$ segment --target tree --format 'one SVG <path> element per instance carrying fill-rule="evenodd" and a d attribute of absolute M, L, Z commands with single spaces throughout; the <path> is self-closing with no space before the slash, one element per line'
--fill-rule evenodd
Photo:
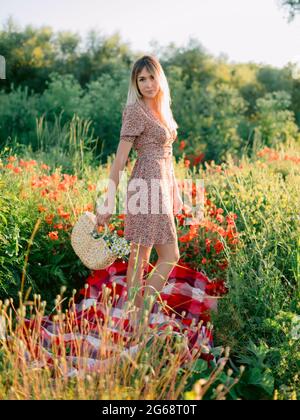
<path fill-rule="evenodd" d="M 300 0 L 280 0 L 281 5 L 288 10 L 289 14 L 289 21 L 292 21 L 295 17 L 297 13 L 300 13 Z"/>
<path fill-rule="evenodd" d="M 267 93 L 264 97 L 257 100 L 257 115 L 255 123 L 256 126 L 254 132 L 255 142 L 261 145 L 266 145 L 269 147 L 273 147 L 278 144 L 287 142 L 291 139 L 299 139 L 299 131 L 295 121 L 294 113 L 289 110 L 291 103 L 291 97 L 286 91 L 279 91 L 277 92 Z"/>

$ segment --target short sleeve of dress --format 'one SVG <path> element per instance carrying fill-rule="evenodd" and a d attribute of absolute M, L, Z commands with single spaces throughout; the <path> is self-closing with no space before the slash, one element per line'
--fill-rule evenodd
<path fill-rule="evenodd" d="M 144 130 L 144 122 L 142 116 L 138 111 L 134 105 L 127 105 L 123 111 L 122 120 L 122 125 L 120 134 L 120 138 L 123 140 L 132 142 L 133 143 L 136 137 L 140 135 Z"/>

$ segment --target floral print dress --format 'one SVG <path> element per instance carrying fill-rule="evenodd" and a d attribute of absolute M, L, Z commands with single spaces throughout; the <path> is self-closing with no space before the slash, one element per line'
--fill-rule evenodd
<path fill-rule="evenodd" d="M 149 246 L 177 242 L 177 235 L 175 221 L 173 213 L 173 151 L 172 144 L 176 139 L 174 134 L 169 131 L 142 101 L 137 101 L 136 103 L 125 106 L 122 117 L 122 125 L 119 139 L 133 143 L 133 147 L 137 152 L 137 158 L 127 185 L 124 224 L 124 237 L 128 240 L 140 245 Z"/>

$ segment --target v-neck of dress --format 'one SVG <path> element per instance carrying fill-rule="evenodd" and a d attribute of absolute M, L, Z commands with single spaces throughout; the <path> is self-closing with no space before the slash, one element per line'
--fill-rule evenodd
<path fill-rule="evenodd" d="M 150 108 L 145 105 L 142 101 L 137 102 L 141 105 L 141 106 L 152 118 L 154 120 L 158 123 L 161 128 L 168 131 L 169 135 L 171 135 L 171 133 L 169 129 L 163 125 L 159 118 L 156 117 L 152 112 Z"/>

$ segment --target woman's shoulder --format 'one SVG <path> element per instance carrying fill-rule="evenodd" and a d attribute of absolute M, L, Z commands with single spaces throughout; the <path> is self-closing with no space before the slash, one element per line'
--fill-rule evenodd
<path fill-rule="evenodd" d="M 141 108 L 137 101 L 135 103 L 127 104 L 124 106 L 124 111 L 130 111 L 136 113 L 140 113 L 141 109 Z"/>
<path fill-rule="evenodd" d="M 143 117 L 142 119 L 142 114 L 140 111 L 139 106 L 136 102 L 131 104 L 126 104 L 123 111 L 122 124 L 121 135 L 136 135 L 134 136 L 140 135 L 143 131 L 145 127 L 145 122 Z"/>
<path fill-rule="evenodd" d="M 139 102 L 137 102 L 130 104 L 126 104 L 123 110 L 123 117 L 125 116 L 133 120 L 143 120 L 144 115 L 140 106 L 138 103 Z"/>

